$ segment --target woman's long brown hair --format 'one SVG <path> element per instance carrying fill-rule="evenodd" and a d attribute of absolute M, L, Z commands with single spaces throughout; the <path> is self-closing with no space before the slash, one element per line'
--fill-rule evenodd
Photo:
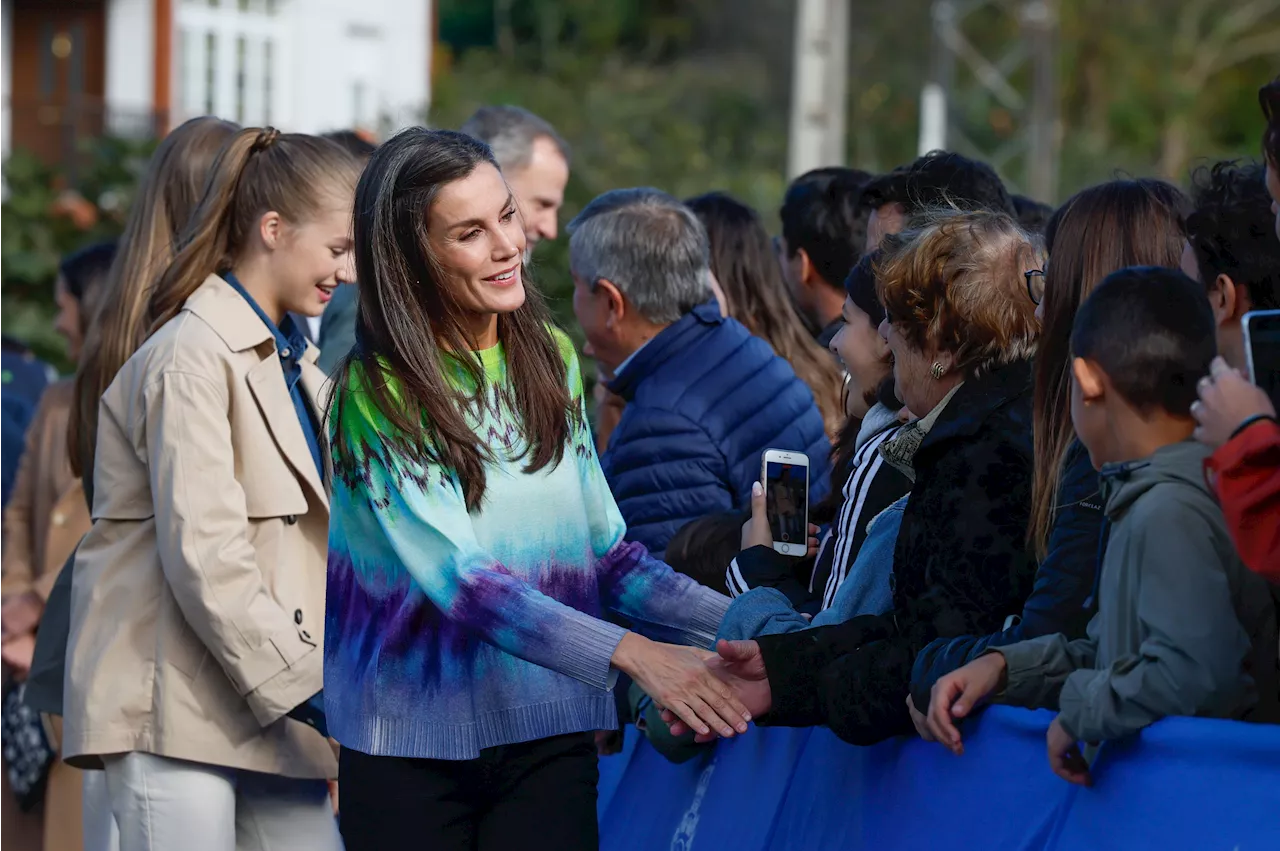
<path fill-rule="evenodd" d="M 1043 560 L 1055 515 L 1058 484 L 1066 452 L 1075 436 L 1070 417 L 1070 335 L 1077 311 L 1092 289 L 1111 272 L 1133 265 L 1177 267 L 1183 248 L 1189 201 L 1176 187 L 1156 179 L 1110 181 L 1084 190 L 1072 197 L 1050 218 L 1045 235 L 1050 260 L 1045 271 L 1044 314 L 1036 364 L 1034 419 L 1034 477 L 1032 515 L 1027 538 L 1038 559 Z"/>
<path fill-rule="evenodd" d="M 460 133 L 411 127 L 379 147 L 365 169 L 356 192 L 354 248 L 359 294 L 357 345 L 340 366 L 330 416 L 339 424 L 352 393 L 363 393 L 386 423 L 381 447 L 353 446 L 341 428 L 335 429 L 332 444 L 336 475 L 349 482 L 361 478 L 361 453 L 374 451 L 419 465 L 437 464 L 457 473 L 468 509 L 479 509 L 486 489 L 485 463 L 490 451 L 468 423 L 466 413 L 487 403 L 495 389 L 488 386 L 464 312 L 446 272 L 431 251 L 427 230 L 434 203 L 442 187 L 466 177 L 483 165 L 498 167 L 487 144 Z M 572 430 L 581 417 L 567 385 L 567 367 L 552 334 L 550 316 L 537 290 L 525 279 L 526 301 L 519 309 L 498 317 L 498 337 L 506 352 L 509 387 L 497 389 L 517 419 L 524 441 L 525 470 L 534 471 L 561 462 Z M 467 389 L 456 387 L 445 376 L 452 363 L 464 369 Z"/>
<path fill-rule="evenodd" d="M 816 343 L 805 327 L 788 295 L 768 232 L 753 209 L 724 193 L 712 192 L 685 201 L 704 224 L 710 241 L 712 270 L 726 294 L 728 314 L 748 328 L 752 334 L 767 341 L 777 354 L 790 363 L 799 378 L 808 385 L 822 414 L 828 436 L 834 440 L 846 419 L 842 402 L 843 376 L 833 356 Z"/>
<path fill-rule="evenodd" d="M 247 128 L 237 133 L 222 149 L 214 163 L 202 197 L 181 236 L 175 258 L 158 279 L 148 305 L 147 318 L 151 333 L 173 318 L 209 275 L 228 271 L 247 243 L 262 215 L 273 210 L 289 223 L 303 223 L 334 204 L 345 204 L 351 197 L 360 171 L 359 163 L 344 149 L 328 139 L 300 134 L 281 134 L 273 128 Z"/>
<path fill-rule="evenodd" d="M 114 261 L 97 296 L 98 313 L 85 338 L 84 349 L 77 371 L 68 432 L 68 449 L 74 474 L 88 480 L 92 475 L 98 422 L 99 400 L 121 367 L 144 341 L 148 328 L 146 312 L 154 280 L 172 260 L 179 233 L 192 215 L 219 149 L 239 128 L 234 124 L 207 116 L 189 120 L 171 132 L 158 146 L 141 180 Z"/>

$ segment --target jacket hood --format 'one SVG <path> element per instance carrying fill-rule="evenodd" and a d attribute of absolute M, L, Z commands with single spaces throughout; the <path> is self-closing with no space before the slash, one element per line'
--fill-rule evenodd
<path fill-rule="evenodd" d="M 1100 472 L 1106 503 L 1106 515 L 1112 519 L 1122 513 L 1135 501 L 1158 484 L 1167 483 L 1180 483 L 1192 486 L 1212 496 L 1204 474 L 1204 462 L 1212 452 L 1209 448 L 1195 441 L 1188 440 L 1163 447 L 1145 459 L 1105 465 Z"/>
<path fill-rule="evenodd" d="M 854 448 L 855 452 L 860 449 L 872 438 L 884 431 L 898 425 L 898 412 L 882 404 L 877 402 L 868 412 L 863 419 L 856 439 Z"/>

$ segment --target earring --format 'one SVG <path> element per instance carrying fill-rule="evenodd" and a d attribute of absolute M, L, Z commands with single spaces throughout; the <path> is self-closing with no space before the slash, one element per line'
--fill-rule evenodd
<path fill-rule="evenodd" d="M 940 362 L 934 362 L 930 371 L 934 380 L 940 380 L 946 373 L 946 367 Z"/>

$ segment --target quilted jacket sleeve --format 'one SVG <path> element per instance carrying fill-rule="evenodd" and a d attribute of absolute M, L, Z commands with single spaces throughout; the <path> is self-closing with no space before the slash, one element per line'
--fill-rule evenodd
<path fill-rule="evenodd" d="M 728 477 L 724 456 L 701 426 L 679 413 L 633 403 L 627 409 L 602 462 L 609 483 L 628 530 L 628 539 L 642 544 L 653 554 L 663 554 L 670 539 L 686 523 L 715 512 L 731 510 L 736 506 L 735 496 L 728 489 Z"/>

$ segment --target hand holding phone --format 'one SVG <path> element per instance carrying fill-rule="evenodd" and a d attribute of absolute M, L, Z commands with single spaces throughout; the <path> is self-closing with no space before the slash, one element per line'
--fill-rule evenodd
<path fill-rule="evenodd" d="M 765 490 L 766 508 L 773 548 L 782 555 L 801 557 L 808 553 L 808 522 L 809 460 L 804 453 L 770 449 L 764 453 L 761 480 Z"/>
<path fill-rule="evenodd" d="M 1246 377 L 1268 395 L 1274 405 L 1280 405 L 1280 310 L 1246 312 L 1241 321 L 1246 361 Z"/>

